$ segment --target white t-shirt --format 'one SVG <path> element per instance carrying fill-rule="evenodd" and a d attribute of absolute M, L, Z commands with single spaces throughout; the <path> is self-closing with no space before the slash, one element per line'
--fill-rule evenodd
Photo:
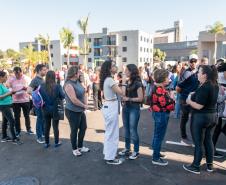
<path fill-rule="evenodd" d="M 112 77 L 107 77 L 104 82 L 103 90 L 104 94 L 104 98 L 107 100 L 112 100 L 117 98 L 117 96 L 115 92 L 113 91 L 112 87 L 116 84 L 118 83 L 115 81 L 114 80 Z"/>

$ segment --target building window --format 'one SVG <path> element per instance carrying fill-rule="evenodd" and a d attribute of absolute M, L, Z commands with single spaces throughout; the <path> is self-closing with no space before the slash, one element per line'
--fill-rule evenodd
<path fill-rule="evenodd" d="M 122 47 L 122 51 L 125 52 L 127 51 L 127 47 Z"/>
<path fill-rule="evenodd" d="M 46 50 L 46 47 L 43 45 L 41 45 L 41 49 L 40 47 L 41 51 Z M 28 46 L 27 47 L 28 49 Z"/>
<path fill-rule="evenodd" d="M 140 41 L 144 40 L 143 39 L 142 35 L 140 38 Z"/>
<path fill-rule="evenodd" d="M 53 45 L 51 43 L 50 48 L 51 49 L 53 49 Z"/>
<path fill-rule="evenodd" d="M 147 44 L 149 41 L 149 39 L 147 39 Z"/>
<path fill-rule="evenodd" d="M 144 36 L 144 42 L 146 42 L 146 38 Z"/>
<path fill-rule="evenodd" d="M 88 42 L 91 42 L 91 38 L 88 38 Z"/>
<path fill-rule="evenodd" d="M 144 47 L 144 51 L 145 53 L 145 49 Z"/>
<path fill-rule="evenodd" d="M 146 62 L 149 62 L 149 58 L 148 59 L 147 57 Z"/>
<path fill-rule="evenodd" d="M 149 49 L 147 47 L 147 52 L 149 52 Z"/>
<path fill-rule="evenodd" d="M 127 36 L 122 36 L 122 40 L 125 41 L 127 41 Z"/>
<path fill-rule="evenodd" d="M 88 58 L 88 62 L 92 62 L 92 58 Z"/>
<path fill-rule="evenodd" d="M 93 52 L 92 51 L 92 48 L 89 48 L 89 53 Z"/>
<path fill-rule="evenodd" d="M 142 52 L 142 47 L 140 47 L 140 52 Z"/>
<path fill-rule="evenodd" d="M 122 62 L 127 62 L 127 58 L 125 57 L 123 57 L 122 60 Z"/>
<path fill-rule="evenodd" d="M 152 44 L 152 40 L 151 38 L 151 42 Z"/>
<path fill-rule="evenodd" d="M 51 53 L 51 58 L 53 58 L 53 53 Z"/>
<path fill-rule="evenodd" d="M 142 58 L 140 56 L 140 62 L 142 62 Z"/>

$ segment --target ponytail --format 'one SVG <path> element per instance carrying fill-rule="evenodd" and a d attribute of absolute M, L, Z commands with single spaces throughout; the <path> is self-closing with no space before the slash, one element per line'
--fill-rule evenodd
<path fill-rule="evenodd" d="M 218 77 L 218 73 L 217 69 L 215 65 L 212 65 L 210 66 L 212 70 L 211 81 L 215 84 L 217 84 Z"/>

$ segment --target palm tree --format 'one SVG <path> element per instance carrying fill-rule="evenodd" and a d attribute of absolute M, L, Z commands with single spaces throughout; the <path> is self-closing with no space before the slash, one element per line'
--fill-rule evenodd
<path fill-rule="evenodd" d="M 60 35 L 60 39 L 63 44 L 63 46 L 66 50 L 67 48 L 67 65 L 69 68 L 69 59 L 70 55 L 69 51 L 70 53 L 70 48 L 72 45 L 74 41 L 74 36 L 72 31 L 68 28 L 63 27 L 60 31 L 59 33 Z"/>
<path fill-rule="evenodd" d="M 44 45 L 48 53 L 49 59 L 48 66 L 49 64 L 49 69 L 53 70 L 51 69 L 53 69 L 51 57 L 50 46 L 50 38 L 48 34 L 47 33 L 46 37 L 40 34 L 39 34 L 37 38 L 37 40 L 39 40 L 42 45 Z"/>
<path fill-rule="evenodd" d="M 208 26 L 208 30 L 209 28 L 208 32 L 214 34 L 214 56 L 213 54 L 214 63 L 216 63 L 217 46 L 217 37 L 219 34 L 223 34 L 221 35 L 225 34 L 224 27 L 224 26 L 221 22 L 217 21 L 218 22 L 215 22 L 213 26 Z"/>
<path fill-rule="evenodd" d="M 81 18 L 83 19 L 78 20 L 77 24 L 83 33 L 84 34 L 83 45 L 82 51 L 81 54 L 84 55 L 84 61 L 83 63 L 86 69 L 87 65 L 87 57 L 89 49 L 89 46 L 87 38 L 88 27 L 89 13 L 88 16 L 85 18 Z"/>

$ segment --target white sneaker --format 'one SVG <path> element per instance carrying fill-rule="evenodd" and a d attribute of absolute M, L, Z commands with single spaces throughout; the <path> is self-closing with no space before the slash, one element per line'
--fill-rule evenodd
<path fill-rule="evenodd" d="M 139 154 L 138 152 L 133 152 L 129 157 L 130 160 L 134 160 L 138 158 Z"/>
<path fill-rule="evenodd" d="M 77 157 L 77 156 L 81 156 L 83 154 L 78 150 L 80 149 L 75 149 L 77 150 L 73 150 L 73 155 Z"/>
<path fill-rule="evenodd" d="M 79 151 L 85 153 L 90 152 L 90 149 L 86 147 L 83 146 L 82 148 L 78 148 Z"/>
<path fill-rule="evenodd" d="M 124 149 L 119 152 L 117 153 L 121 156 L 129 156 L 130 154 L 130 150 L 128 149 Z"/>

